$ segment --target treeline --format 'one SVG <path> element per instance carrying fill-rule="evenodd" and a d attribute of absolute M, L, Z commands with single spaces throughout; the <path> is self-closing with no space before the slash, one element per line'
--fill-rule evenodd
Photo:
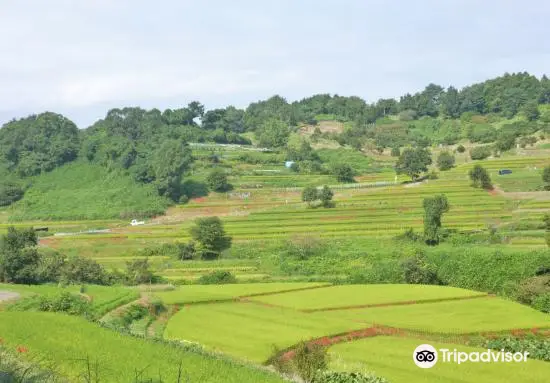
<path fill-rule="evenodd" d="M 177 202 L 185 193 L 181 186 L 183 176 L 194 160 L 187 142 L 250 143 L 242 134 L 252 132 L 260 146 L 275 148 L 286 148 L 293 128 L 303 123 L 316 124 L 320 115 L 347 122 L 352 125 L 341 134 L 329 137 L 359 149 L 371 138 L 377 148 L 397 147 L 412 143 L 418 146 L 427 146 L 435 142 L 429 137 L 438 134 L 437 142 L 451 144 L 460 140 L 460 126 L 455 126 L 453 120 L 435 119 L 425 122 L 423 116 L 457 118 L 468 123 L 466 135 L 473 142 L 492 142 L 499 139 L 499 133 L 485 121 L 471 123 L 474 115 L 489 115 L 509 118 L 521 113 L 530 121 L 540 118 L 538 104 L 550 104 L 550 81 L 545 75 L 540 79 L 527 73 L 509 74 L 460 89 L 430 84 L 421 92 L 404 95 L 398 99 L 382 99 L 370 104 L 357 96 L 345 97 L 336 95 L 320 94 L 290 103 L 278 96 L 252 103 L 244 110 L 232 106 L 206 111 L 203 105 L 195 101 L 182 108 L 162 111 L 155 109 L 127 108 L 110 110 L 105 117 L 84 130 L 79 130 L 73 122 L 61 115 L 48 112 L 8 122 L 0 130 L 0 206 L 8 205 L 22 197 L 27 178 L 53 169 L 78 158 L 98 164 L 109 169 L 123 169 L 139 183 L 154 185 L 159 194 Z M 518 124 L 506 130 L 507 136 L 501 138 L 508 145 L 513 142 L 508 136 L 533 133 L 539 126 Z M 301 153 L 291 152 L 288 159 L 314 162 L 314 155 L 305 146 Z M 384 116 L 399 115 L 399 120 L 411 122 L 399 125 L 384 124 Z"/>

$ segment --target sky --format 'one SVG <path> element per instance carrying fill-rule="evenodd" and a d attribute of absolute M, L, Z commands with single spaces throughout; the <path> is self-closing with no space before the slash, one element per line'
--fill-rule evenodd
<path fill-rule="evenodd" d="M 509 72 L 527 71 L 538 76 L 550 72 L 550 2 L 542 0 L 270 0 L 155 0 L 1 0 L 0 8 L 0 123 L 44 111 L 61 112 L 83 129 L 102 117 L 112 108 L 130 106 L 165 109 L 181 107 L 196 99 L 208 109 L 230 105 L 244 108 L 252 102 L 278 94 L 291 101 L 319 93 L 359 96 L 370 102 L 421 90 L 430 82 L 461 87 Z"/>

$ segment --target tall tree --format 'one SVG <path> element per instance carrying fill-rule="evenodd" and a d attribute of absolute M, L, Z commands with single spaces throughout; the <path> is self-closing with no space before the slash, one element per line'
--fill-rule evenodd
<path fill-rule="evenodd" d="M 417 179 L 421 173 L 428 171 L 428 166 L 432 164 L 431 154 L 427 149 L 423 148 L 414 148 L 416 149 L 406 148 L 401 154 L 395 166 L 396 174 L 406 174 L 411 177 L 413 181 Z"/>
<path fill-rule="evenodd" d="M 426 243 L 433 245 L 439 243 L 441 238 L 440 230 L 442 225 L 441 220 L 443 213 L 448 212 L 450 207 L 447 199 L 445 195 L 442 194 L 431 197 L 425 198 L 423 202 L 424 212 L 424 232 Z"/>

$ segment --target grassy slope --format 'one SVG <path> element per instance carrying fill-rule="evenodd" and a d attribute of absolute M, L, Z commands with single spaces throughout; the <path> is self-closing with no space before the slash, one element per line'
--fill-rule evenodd
<path fill-rule="evenodd" d="M 94 316 L 100 316 L 116 307 L 137 299 L 140 293 L 135 289 L 119 286 L 105 286 L 87 285 L 86 290 L 84 294 L 90 298 L 92 303 L 92 308 Z M 40 295 L 50 295 L 59 293 L 63 291 L 68 291 L 72 293 L 78 293 L 81 287 L 73 285 L 66 287 L 59 287 L 55 285 L 26 285 L 0 284 L 0 290 L 5 291 L 12 291 L 20 293 L 24 297 L 37 294 Z"/>
<path fill-rule="evenodd" d="M 363 322 L 365 328 L 373 323 L 402 328 L 445 333 L 465 333 L 487 331 L 496 331 L 517 329 L 546 328 L 550 327 L 550 316 L 526 306 L 498 298 L 479 298 L 471 300 L 452 301 L 401 306 L 393 306 L 364 309 L 346 310 L 316 313 L 311 315 L 321 316 L 329 320 L 333 318 L 340 320 L 345 319 L 351 322 Z"/>
<path fill-rule="evenodd" d="M 163 213 L 168 205 L 168 201 L 158 196 L 155 190 L 150 186 L 137 185 L 130 177 L 117 173 L 110 173 L 100 166 L 84 163 L 73 163 L 37 177 L 33 180 L 32 185 L 22 200 L 16 203 L 10 211 L 10 219 L 15 221 L 41 219 L 55 220 L 68 219 L 91 219 L 129 217 L 134 215 L 138 217 Z"/>
<path fill-rule="evenodd" d="M 256 304 L 236 303 L 224 303 L 192 306 L 188 306 L 180 311 L 169 321 L 164 336 L 169 339 L 182 339 L 200 343 L 211 349 L 222 351 L 235 356 L 258 362 L 262 362 L 269 358 L 273 351 L 273 345 L 283 348 L 288 347 L 302 340 L 364 327 L 363 324 L 349 322 L 335 318 L 329 321 L 321 317 L 313 317 L 288 309 L 265 307 Z"/>
<path fill-rule="evenodd" d="M 157 292 L 153 294 L 161 299 L 165 304 L 182 304 L 196 302 L 211 301 L 236 298 L 242 296 L 258 294 L 294 290 L 324 285 L 319 283 L 257 283 L 255 284 L 214 285 L 206 286 L 197 285 L 181 286 L 177 290 L 162 292 Z"/>
<path fill-rule="evenodd" d="M 338 149 L 319 149 L 317 152 L 322 161 L 330 166 L 336 164 L 349 164 L 358 173 L 363 174 L 372 171 L 372 160 L 355 150 L 342 148 Z"/>
<path fill-rule="evenodd" d="M 412 356 L 414 350 L 419 344 L 426 343 L 421 340 L 389 337 L 377 337 L 332 346 L 329 351 L 332 357 L 331 366 L 337 370 L 359 371 L 357 370 L 375 371 L 377 375 L 385 377 L 392 383 L 455 383 L 516 382 L 547 382 L 550 375 L 550 364 L 542 361 L 530 360 L 524 363 L 466 363 L 458 365 L 453 363 L 446 363 L 438 362 L 432 369 L 420 369 L 413 363 Z M 458 345 L 426 342 L 433 345 L 436 349 L 445 348 L 452 350 L 456 348 L 460 351 L 468 352 L 485 350 Z"/>
<path fill-rule="evenodd" d="M 98 363 L 100 372 L 100 381 L 107 383 L 114 383 L 134 381 L 135 372 L 145 368 L 145 377 L 158 378 L 160 372 L 165 381 L 176 381 L 181 361 L 185 377 L 194 382 L 278 382 L 283 381 L 275 375 L 221 359 L 181 350 L 172 346 L 147 341 L 122 335 L 110 330 L 104 329 L 81 318 L 49 313 L 10 312 L 0 315 L 0 336 L 9 350 L 21 345 L 28 349 L 28 357 L 37 359 L 54 364 L 61 373 L 76 381 L 85 370 L 85 363 L 79 359 L 89 357 L 92 363 Z"/>
<path fill-rule="evenodd" d="M 398 285 L 383 284 L 379 285 L 354 285 L 336 286 L 319 290 L 310 290 L 258 297 L 253 299 L 266 303 L 299 309 L 318 309 L 334 307 L 341 307 L 357 305 L 371 305 L 400 302 L 455 298 L 475 296 L 485 294 L 473 291 L 449 287 L 414 285 Z"/>

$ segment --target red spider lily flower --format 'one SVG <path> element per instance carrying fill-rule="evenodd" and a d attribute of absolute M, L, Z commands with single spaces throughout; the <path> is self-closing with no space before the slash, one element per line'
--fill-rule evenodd
<path fill-rule="evenodd" d="M 26 347 L 22 346 L 18 346 L 16 349 L 17 352 L 20 353 L 27 353 L 28 351 L 28 349 Z"/>

